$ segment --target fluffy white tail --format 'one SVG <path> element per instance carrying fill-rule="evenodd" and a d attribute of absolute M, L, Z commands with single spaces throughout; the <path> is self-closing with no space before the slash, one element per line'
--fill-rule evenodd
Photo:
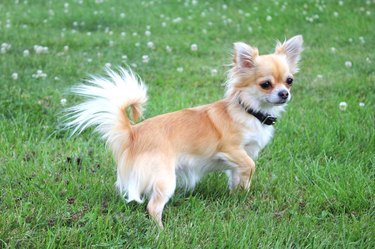
<path fill-rule="evenodd" d="M 129 138 L 131 130 L 131 123 L 128 118 L 127 111 L 132 114 L 131 119 L 135 122 L 142 115 L 144 106 L 147 100 L 147 88 L 144 84 L 132 71 L 119 67 L 119 74 L 108 68 L 106 70 L 107 75 L 105 77 L 93 76 L 83 84 L 73 87 L 72 92 L 87 99 L 82 103 L 67 109 L 67 120 L 65 124 L 67 128 L 74 128 L 71 134 L 80 133 L 88 127 L 95 126 L 97 131 L 112 149 L 118 160 Z"/>

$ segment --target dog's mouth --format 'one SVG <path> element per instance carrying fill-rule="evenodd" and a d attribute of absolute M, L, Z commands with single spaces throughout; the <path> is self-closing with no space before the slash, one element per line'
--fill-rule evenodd
<path fill-rule="evenodd" d="M 266 101 L 270 104 L 277 106 L 283 105 L 287 103 L 289 101 L 287 100 L 280 100 L 276 102 L 271 101 L 267 99 Z"/>

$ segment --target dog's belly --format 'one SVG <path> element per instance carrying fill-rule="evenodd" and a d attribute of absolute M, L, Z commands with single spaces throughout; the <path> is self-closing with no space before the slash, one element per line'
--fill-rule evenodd
<path fill-rule="evenodd" d="M 191 155 L 185 155 L 180 155 L 177 161 L 176 170 L 178 185 L 185 188 L 190 189 L 194 188 L 198 181 L 204 176 L 211 172 L 216 171 L 223 171 L 229 169 L 230 167 L 225 161 L 221 159 L 219 155 L 217 155 L 207 158 L 199 157 Z"/>

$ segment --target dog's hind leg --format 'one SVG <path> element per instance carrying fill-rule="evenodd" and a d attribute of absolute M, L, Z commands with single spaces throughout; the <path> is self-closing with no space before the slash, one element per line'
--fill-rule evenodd
<path fill-rule="evenodd" d="M 168 167 L 168 169 L 163 169 L 163 171 L 158 173 L 158 174 L 155 178 L 153 185 L 152 191 L 150 197 L 147 207 L 148 212 L 152 218 L 156 221 L 161 228 L 163 227 L 162 220 L 162 215 L 163 209 L 165 205 L 173 194 L 175 190 L 176 186 L 176 177 L 175 173 L 174 166 L 170 165 L 172 167 Z"/>

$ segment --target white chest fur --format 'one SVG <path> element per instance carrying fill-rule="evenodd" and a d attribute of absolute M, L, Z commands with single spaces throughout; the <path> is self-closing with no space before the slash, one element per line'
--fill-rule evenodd
<path fill-rule="evenodd" d="M 259 152 L 268 144 L 272 137 L 274 132 L 274 130 L 273 126 L 266 125 L 262 125 L 259 121 L 254 118 L 250 118 L 246 123 L 246 128 L 244 129 L 242 143 L 246 151 L 251 158 L 255 160 L 258 156 Z"/>

